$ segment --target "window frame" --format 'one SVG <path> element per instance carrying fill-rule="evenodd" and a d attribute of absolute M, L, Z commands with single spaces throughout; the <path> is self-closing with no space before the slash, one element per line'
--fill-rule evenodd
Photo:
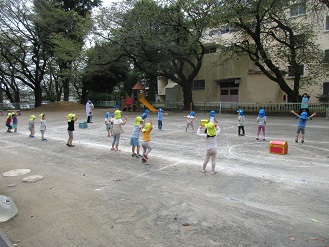
<path fill-rule="evenodd" d="M 294 71 L 292 69 L 293 66 L 288 66 L 287 71 L 288 72 L 287 75 L 288 78 L 294 78 Z M 305 68 L 304 64 L 298 66 L 301 68 L 302 68 L 302 73 L 299 75 L 302 77 L 304 77 L 305 73 Z"/>
<path fill-rule="evenodd" d="M 205 80 L 194 80 L 192 84 L 192 90 L 205 90 Z"/>
<path fill-rule="evenodd" d="M 324 56 L 323 61 L 325 64 L 329 64 L 329 49 L 325 49 L 327 50 L 324 50 Z"/>
<path fill-rule="evenodd" d="M 323 95 L 328 95 L 329 93 L 329 82 L 323 82 L 322 89 L 323 89 L 322 94 Z"/>
<path fill-rule="evenodd" d="M 301 1 L 290 5 L 290 17 L 297 17 L 303 15 L 305 15 L 307 12 L 307 5 L 306 1 Z"/>
<path fill-rule="evenodd" d="M 329 15 L 325 17 L 324 30 L 325 31 L 329 31 Z"/>

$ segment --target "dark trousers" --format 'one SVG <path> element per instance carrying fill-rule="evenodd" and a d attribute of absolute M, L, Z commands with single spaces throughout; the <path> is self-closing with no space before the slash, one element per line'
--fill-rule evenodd
<path fill-rule="evenodd" d="M 162 120 L 158 120 L 158 129 L 162 129 Z"/>
<path fill-rule="evenodd" d="M 245 134 L 244 126 L 238 126 L 238 135 L 241 135 L 241 129 L 242 131 L 242 135 L 246 135 Z"/>
<path fill-rule="evenodd" d="M 88 116 L 87 119 L 87 123 L 90 123 L 91 121 L 91 116 Z"/>

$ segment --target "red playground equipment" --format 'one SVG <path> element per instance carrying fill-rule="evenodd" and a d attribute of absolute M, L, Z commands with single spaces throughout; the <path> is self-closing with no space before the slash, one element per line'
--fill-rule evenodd
<path fill-rule="evenodd" d="M 140 84 L 142 83 L 138 82 L 137 82 L 132 89 L 133 91 L 133 97 L 122 98 L 122 107 L 121 107 L 123 111 L 140 111 L 141 106 L 142 108 L 141 104 L 145 107 L 146 107 L 152 112 L 157 112 L 158 110 L 153 107 L 145 98 L 145 96 L 143 92 L 145 91 L 145 87 Z"/>

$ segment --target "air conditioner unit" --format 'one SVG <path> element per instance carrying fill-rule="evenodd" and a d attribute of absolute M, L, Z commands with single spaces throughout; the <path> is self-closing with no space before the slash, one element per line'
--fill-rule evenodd
<path fill-rule="evenodd" d="M 235 79 L 235 81 L 234 81 L 236 85 L 239 85 L 240 83 L 240 79 Z"/>

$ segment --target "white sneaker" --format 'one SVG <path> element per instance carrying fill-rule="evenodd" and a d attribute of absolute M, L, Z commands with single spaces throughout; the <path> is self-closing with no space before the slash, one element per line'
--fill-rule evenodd
<path fill-rule="evenodd" d="M 211 174 L 212 175 L 216 174 L 216 171 L 212 171 Z"/>
<path fill-rule="evenodd" d="M 207 171 L 203 169 L 201 172 L 204 173 Z"/>

